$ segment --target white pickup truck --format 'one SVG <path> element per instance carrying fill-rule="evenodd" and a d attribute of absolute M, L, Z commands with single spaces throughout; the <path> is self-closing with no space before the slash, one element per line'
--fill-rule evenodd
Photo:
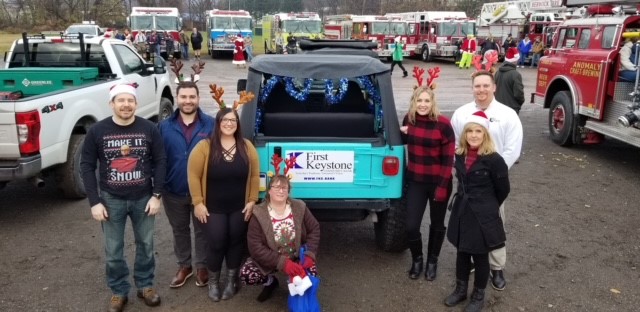
<path fill-rule="evenodd" d="M 0 69 L 0 189 L 9 182 L 20 179 L 28 179 L 38 186 L 44 186 L 43 175 L 54 173 L 56 184 L 67 198 L 84 198 L 86 194 L 79 172 L 80 152 L 86 132 L 94 123 L 111 115 L 108 93 L 111 87 L 120 83 L 137 83 L 138 102 L 137 115 L 157 121 L 168 117 L 173 109 L 173 98 L 166 63 L 159 57 L 152 63 L 148 63 L 123 41 L 96 36 L 61 37 L 28 36 L 24 33 L 21 39 L 16 40 L 5 57 L 5 69 Z"/>

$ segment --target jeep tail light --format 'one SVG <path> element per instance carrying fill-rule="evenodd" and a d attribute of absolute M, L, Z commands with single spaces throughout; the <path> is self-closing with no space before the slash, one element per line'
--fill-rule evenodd
<path fill-rule="evenodd" d="M 26 156 L 38 153 L 40 148 L 39 136 L 41 127 L 38 110 L 20 113 L 16 113 L 16 123 L 18 136 L 19 150 L 22 155 Z"/>
<path fill-rule="evenodd" d="M 398 158 L 393 156 L 388 156 L 383 159 L 383 161 L 382 170 L 384 175 L 390 176 L 394 176 L 398 174 L 399 172 L 400 166 L 400 162 Z"/>

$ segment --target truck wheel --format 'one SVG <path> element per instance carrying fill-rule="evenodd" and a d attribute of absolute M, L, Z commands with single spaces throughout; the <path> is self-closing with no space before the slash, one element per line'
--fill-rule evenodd
<path fill-rule="evenodd" d="M 549 113 L 549 128 L 551 140 L 555 143 L 562 146 L 569 146 L 573 144 L 573 137 L 574 125 L 573 108 L 571 98 L 569 91 L 560 91 L 553 96 L 550 106 Z"/>
<path fill-rule="evenodd" d="M 169 118 L 173 112 L 173 103 L 168 98 L 162 97 L 160 103 L 159 113 L 158 118 L 158 123 L 165 119 Z"/>
<path fill-rule="evenodd" d="M 423 62 L 427 62 L 431 59 L 429 59 L 430 55 L 429 54 L 429 50 L 427 46 L 425 44 L 422 48 L 421 58 Z"/>
<path fill-rule="evenodd" d="M 67 162 L 58 167 L 55 172 L 55 178 L 58 187 L 66 198 L 75 199 L 81 199 L 86 197 L 86 194 L 83 181 L 81 175 L 80 162 L 82 147 L 85 138 L 85 134 L 75 134 L 70 137 L 68 151 Z"/>
<path fill-rule="evenodd" d="M 385 211 L 377 213 L 378 221 L 374 225 L 375 236 L 378 247 L 387 252 L 402 252 L 408 247 L 406 234 L 405 223 L 407 204 L 406 197 L 404 196 L 406 189 L 406 185 L 403 191 L 403 197 L 397 200 L 391 200 L 391 207 Z"/>

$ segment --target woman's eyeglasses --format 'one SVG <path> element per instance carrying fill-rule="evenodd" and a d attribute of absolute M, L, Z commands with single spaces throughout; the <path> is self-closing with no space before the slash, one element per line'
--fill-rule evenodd
<path fill-rule="evenodd" d="M 233 118 L 224 118 L 220 121 L 223 123 L 228 123 L 235 124 L 237 123 L 237 119 Z"/>
<path fill-rule="evenodd" d="M 287 186 L 275 185 L 270 187 L 272 188 L 271 189 L 275 190 L 276 191 L 288 191 L 288 187 Z"/>

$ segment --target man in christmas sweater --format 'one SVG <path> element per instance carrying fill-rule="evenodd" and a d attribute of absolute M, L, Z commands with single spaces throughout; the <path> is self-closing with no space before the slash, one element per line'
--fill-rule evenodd
<path fill-rule="evenodd" d="M 155 265 L 153 245 L 154 226 L 155 216 L 160 208 L 160 199 L 166 172 L 166 159 L 161 135 L 155 124 L 145 119 L 135 116 L 137 104 L 135 87 L 127 84 L 113 86 L 109 95 L 113 115 L 93 125 L 86 134 L 83 146 L 81 162 L 81 171 L 90 205 L 92 217 L 101 223 L 105 243 L 107 283 L 112 292 L 109 311 L 122 311 L 128 300 L 128 296 L 131 286 L 129 279 L 129 269 L 124 257 L 124 235 L 127 218 L 131 219 L 136 244 L 134 272 L 134 278 L 138 296 L 149 306 L 156 306 L 160 304 L 160 297 L 153 286 Z M 96 167 L 98 169 L 99 181 L 96 177 Z"/>

